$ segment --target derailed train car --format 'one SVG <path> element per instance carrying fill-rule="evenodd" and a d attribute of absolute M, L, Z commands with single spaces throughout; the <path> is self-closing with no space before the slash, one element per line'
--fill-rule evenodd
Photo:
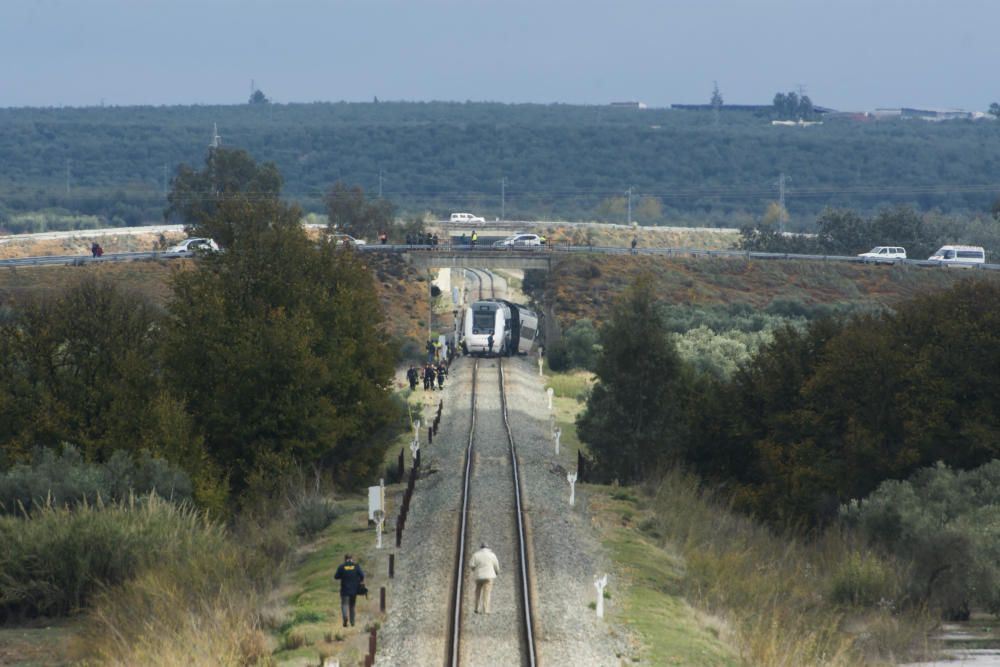
<path fill-rule="evenodd" d="M 539 327 L 539 316 L 533 311 L 522 305 L 499 299 L 487 299 L 474 302 L 466 309 L 463 326 L 463 349 L 466 354 L 481 356 L 511 356 L 515 354 L 528 354 L 536 343 Z M 493 344 L 491 348 L 490 343 L 491 336 Z"/>

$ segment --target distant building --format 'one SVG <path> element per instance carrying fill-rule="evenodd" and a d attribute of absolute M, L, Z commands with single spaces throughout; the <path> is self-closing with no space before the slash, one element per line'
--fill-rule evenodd
<path fill-rule="evenodd" d="M 749 112 L 761 114 L 769 114 L 773 112 L 774 108 L 773 104 L 759 105 L 761 104 L 727 104 L 722 104 L 721 109 L 727 111 L 732 111 Z M 710 104 L 671 104 L 671 109 L 677 110 L 698 111 L 713 111 L 715 107 Z M 836 113 L 834 109 L 814 105 L 813 110 L 815 114 L 823 115 L 831 113 Z"/>
<path fill-rule="evenodd" d="M 621 102 L 611 102 L 610 106 L 618 108 L 645 109 L 648 107 L 644 102 L 638 101 L 623 101 Z"/>

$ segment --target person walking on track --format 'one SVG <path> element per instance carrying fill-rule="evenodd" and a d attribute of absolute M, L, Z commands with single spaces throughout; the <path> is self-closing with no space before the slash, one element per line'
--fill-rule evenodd
<path fill-rule="evenodd" d="M 474 553 L 470 563 L 470 567 L 476 580 L 475 599 L 475 613 L 481 613 L 490 614 L 491 589 L 494 579 L 499 575 L 500 569 L 497 557 L 484 541 L 479 550 Z"/>
<path fill-rule="evenodd" d="M 338 568 L 334 576 L 335 580 L 340 580 L 340 592 L 343 626 L 348 628 L 348 622 L 354 627 L 355 621 L 356 596 L 360 593 L 364 593 L 363 584 L 365 576 L 359 565 L 355 563 L 351 555 L 347 554 L 344 562 Z"/>

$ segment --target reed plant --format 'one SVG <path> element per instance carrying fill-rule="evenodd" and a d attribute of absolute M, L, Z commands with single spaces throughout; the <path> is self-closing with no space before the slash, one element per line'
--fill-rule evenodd
<path fill-rule="evenodd" d="M 64 615 L 83 608 L 98 589 L 124 582 L 154 564 L 181 559 L 194 552 L 218 552 L 226 541 L 222 527 L 207 520 L 190 505 L 169 503 L 153 493 L 142 497 L 130 496 L 126 501 L 110 504 L 85 502 L 73 508 L 55 506 L 50 503 L 21 516 L 0 516 L 0 613 L 3 617 Z"/>
<path fill-rule="evenodd" d="M 767 666 L 893 664 L 899 656 L 919 647 L 931 622 L 918 610 L 900 611 L 894 596 L 905 587 L 906 568 L 885 557 L 865 550 L 852 535 L 834 528 L 821 535 L 805 537 L 795 529 L 776 531 L 733 511 L 722 498 L 701 488 L 697 479 L 678 471 L 669 471 L 653 492 L 654 518 L 643 525 L 648 535 L 679 550 L 685 562 L 684 594 L 694 604 L 724 618 L 733 629 L 740 659 L 747 664 Z"/>

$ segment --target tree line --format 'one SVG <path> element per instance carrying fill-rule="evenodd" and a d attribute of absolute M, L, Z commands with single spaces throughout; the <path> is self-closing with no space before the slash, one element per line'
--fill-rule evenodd
<path fill-rule="evenodd" d="M 996 481 L 1000 472 L 1000 380 L 994 371 L 1000 359 L 1000 285 L 970 278 L 946 290 L 922 295 L 890 311 L 817 319 L 806 325 L 783 327 L 729 375 L 709 374 L 683 359 L 659 314 L 647 277 L 634 282 L 600 333 L 595 383 L 576 429 L 597 461 L 590 474 L 627 483 L 656 482 L 665 471 L 678 467 L 695 474 L 705 489 L 722 495 L 731 506 L 773 526 L 820 539 L 831 528 L 838 537 L 899 559 L 902 590 L 887 590 L 887 578 L 865 574 L 863 565 L 840 595 L 848 604 L 874 607 L 888 600 L 896 608 L 932 609 L 948 619 L 967 619 L 974 608 L 1000 613 L 999 532 L 995 529 Z"/>
<path fill-rule="evenodd" d="M 175 271 L 171 279 L 171 297 L 162 309 L 103 279 L 89 278 L 52 296 L 11 303 L 0 326 L 0 446 L 4 467 L 31 458 L 33 450 L 71 445 L 88 461 L 104 462 L 123 450 L 138 458 L 143 451 L 182 467 L 193 479 L 193 497 L 203 505 L 221 510 L 230 496 L 267 488 L 295 468 L 314 467 L 351 486 L 369 479 L 380 469 L 384 452 L 401 416 L 390 395 L 396 350 L 383 334 L 383 317 L 369 270 L 353 253 L 330 241 L 309 238 L 300 223 L 303 211 L 282 199 L 282 177 L 274 164 L 257 164 L 245 151 L 212 149 L 201 170 L 182 165 L 173 181 L 167 214 L 184 220 L 190 234 L 215 238 L 223 251 L 199 257 L 192 268 Z"/>
<path fill-rule="evenodd" d="M 784 327 L 729 378 L 700 374 L 681 360 L 672 336 L 662 326 L 647 280 L 634 284 L 599 335 L 602 352 L 596 367 L 598 381 L 578 422 L 580 437 L 591 447 L 608 476 L 632 483 L 650 477 L 661 464 L 679 463 L 728 488 L 739 507 L 770 521 L 819 525 L 835 517 L 841 504 L 867 496 L 886 480 L 905 478 L 920 468 L 940 461 L 963 470 L 982 465 L 1000 454 L 1000 382 L 991 371 L 1000 356 L 1000 285 L 969 279 L 950 289 L 921 296 L 890 312 L 859 314 L 850 318 L 820 318 L 803 327 Z"/>
<path fill-rule="evenodd" d="M 382 102 L 361 104 L 252 104 L 222 107 L 152 107 L 0 110 L 0 227 L 25 232 L 30 222 L 19 215 L 30 210 L 97 216 L 96 226 L 159 222 L 170 179 L 178 164 L 197 164 L 217 122 L 224 145 L 243 147 L 259 159 L 274 162 L 285 179 L 284 195 L 307 212 L 322 212 L 328 184 L 338 181 L 389 194 L 403 212 L 442 215 L 467 208 L 490 217 L 500 215 L 501 178 L 507 178 L 506 213 L 521 219 L 576 219 L 625 220 L 626 210 L 605 203 L 632 188 L 636 209 L 649 199 L 641 219 L 645 224 L 686 221 L 734 226 L 761 215 L 762 202 L 776 197 L 779 174 L 789 175 L 787 205 L 794 219 L 816 215 L 827 206 L 871 212 L 883 205 L 909 204 L 919 210 L 986 212 L 997 194 L 988 175 L 995 172 L 1000 139 L 997 123 L 962 121 L 934 124 L 899 120 L 862 123 L 837 118 L 806 130 L 771 127 L 766 118 L 722 108 L 717 125 L 711 112 L 562 105 L 526 105 Z M 789 92 L 775 108 L 778 115 L 803 115 L 805 100 Z"/>

